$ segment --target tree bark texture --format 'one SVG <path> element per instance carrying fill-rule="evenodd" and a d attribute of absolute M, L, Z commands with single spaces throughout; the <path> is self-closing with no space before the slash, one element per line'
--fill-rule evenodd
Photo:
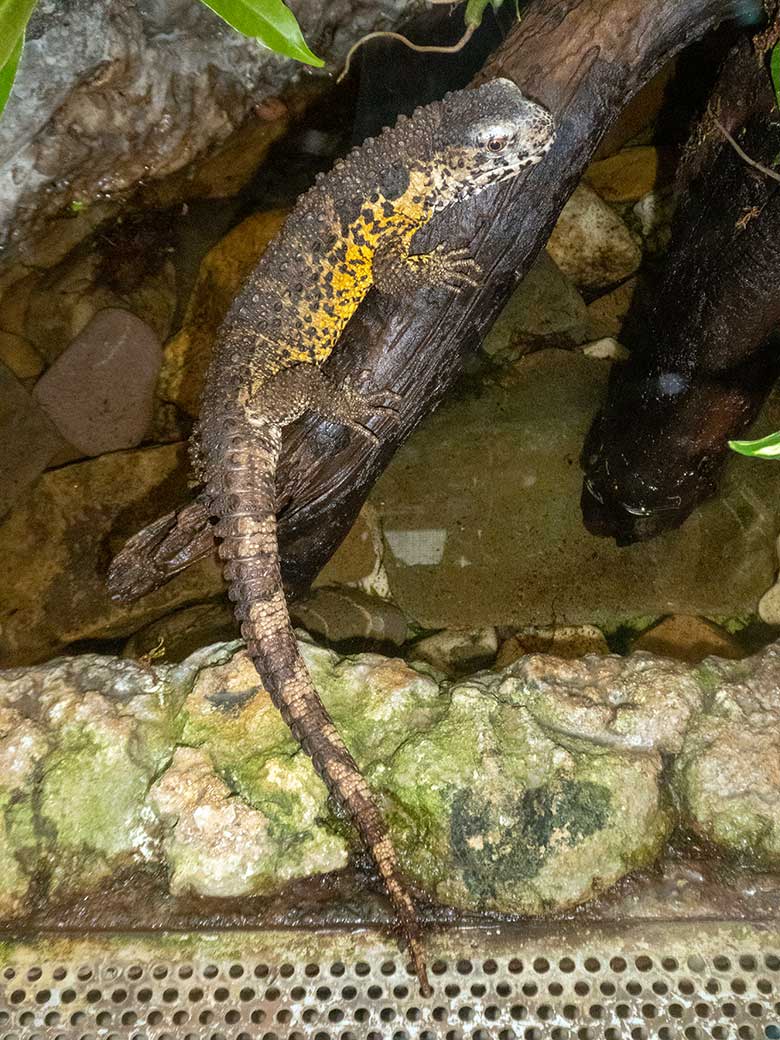
<path fill-rule="evenodd" d="M 534 0 L 523 13 L 522 19 L 477 78 L 481 80 L 505 75 L 552 112 L 558 127 L 557 139 L 545 161 L 510 183 L 484 193 L 468 205 L 439 215 L 414 242 L 419 252 L 442 240 L 452 246 L 468 246 L 484 271 L 484 286 L 453 299 L 447 292 L 420 292 L 403 311 L 372 292 L 356 314 L 326 367 L 335 380 L 369 369 L 376 384 L 401 394 L 399 422 L 375 427 L 383 442 L 378 450 L 326 423 L 309 416 L 288 430 L 277 483 L 280 509 L 280 543 L 286 581 L 292 590 L 305 588 L 334 551 L 350 527 L 375 480 L 419 422 L 437 406 L 542 248 L 561 210 L 589 162 L 603 134 L 628 100 L 676 53 L 733 14 L 735 5 L 719 0 Z"/>
<path fill-rule="evenodd" d="M 780 119 L 768 70 L 745 39 L 729 54 L 704 116 L 692 134 L 680 172 L 680 194 L 670 248 L 660 280 L 637 301 L 624 327 L 624 338 L 632 352 L 629 361 L 612 369 L 607 400 L 589 433 L 583 453 L 585 469 L 582 503 L 585 522 L 593 533 L 613 536 L 619 545 L 643 540 L 680 525 L 698 504 L 713 494 L 729 452 L 727 440 L 738 437 L 755 417 L 779 372 L 778 340 L 770 338 L 780 322 L 780 183 L 747 163 L 725 139 L 716 118 L 751 158 L 771 168 L 780 152 Z"/>

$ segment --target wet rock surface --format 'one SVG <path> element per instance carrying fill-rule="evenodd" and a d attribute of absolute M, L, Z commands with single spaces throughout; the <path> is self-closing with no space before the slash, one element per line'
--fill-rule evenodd
<path fill-rule="evenodd" d="M 28 256 L 31 248 L 58 259 L 117 206 L 115 202 L 139 184 L 175 172 L 236 129 L 260 102 L 289 85 L 301 67 L 234 31 L 204 5 L 184 0 L 166 4 L 152 4 L 43 0 L 29 23 L 23 63 L 0 132 L 0 245 L 17 246 Z M 391 24 L 404 9 L 404 3 L 355 4 L 348 14 L 338 5 L 326 8 L 304 0 L 293 5 L 305 36 L 324 58 L 338 64 L 354 40 L 375 28 Z"/>
<path fill-rule="evenodd" d="M 178 576 L 163 589 L 133 604 L 119 606 L 109 599 L 104 581 L 112 549 L 122 544 L 130 534 L 157 515 L 160 508 L 171 508 L 187 500 L 188 463 L 184 445 L 172 445 L 129 452 L 117 452 L 45 473 L 0 525 L 0 551 L 5 562 L 5 579 L 0 590 L 0 667 L 43 659 L 61 651 L 68 643 L 93 638 L 109 638 L 130 633 L 172 609 L 208 598 L 223 591 L 220 570 L 213 560 L 204 560 Z"/>
<path fill-rule="evenodd" d="M 152 420 L 154 390 L 161 362 L 161 344 L 152 328 L 128 311 L 110 308 L 98 312 L 35 385 L 34 396 L 67 441 L 83 455 L 94 456 L 135 446 L 141 442 Z"/>
<path fill-rule="evenodd" d="M 45 412 L 11 370 L 0 361 L 0 523 L 25 489 L 35 481 L 64 446 L 63 438 Z"/>
<path fill-rule="evenodd" d="M 545 350 L 522 359 L 497 381 L 483 383 L 476 392 L 443 405 L 403 446 L 371 494 L 383 526 L 386 549 L 383 560 L 392 597 L 408 616 L 429 628 L 582 624 L 613 625 L 644 615 L 697 614 L 732 617 L 753 610 L 775 573 L 774 542 L 780 496 L 780 466 L 731 460 L 719 497 L 705 504 L 678 529 L 645 543 L 623 548 L 589 534 L 583 526 L 579 506 L 582 477 L 578 462 L 584 436 L 606 386 L 610 363 L 566 351 Z M 776 397 L 769 400 L 757 429 L 768 433 L 780 426 Z"/>
<path fill-rule="evenodd" d="M 588 338 L 587 308 L 581 296 L 571 281 L 561 271 L 546 251 L 543 251 L 534 265 L 522 281 L 483 342 L 482 350 L 496 361 L 512 360 L 532 351 L 548 347 L 568 348 L 581 343 Z"/>
<path fill-rule="evenodd" d="M 684 828 L 739 855 L 742 867 L 775 865 L 780 819 L 777 731 L 780 711 L 780 651 L 776 646 L 740 663 L 711 658 L 695 667 L 638 653 L 627 658 L 590 656 L 575 662 L 531 654 L 503 670 L 452 682 L 436 681 L 399 661 L 368 653 L 345 659 L 308 643 L 299 644 L 320 693 L 384 806 L 407 873 L 429 899 L 466 910 L 537 914 L 570 908 L 608 889 L 618 879 L 657 860 L 673 827 Z M 228 900 L 275 892 L 299 878 L 343 868 L 356 839 L 331 812 L 324 787 L 259 685 L 252 665 L 239 643 L 228 643 L 197 652 L 180 665 L 147 665 L 90 655 L 0 673 L 0 798 L 6 806 L 0 830 L 0 915 L 18 917 L 34 879 L 39 907 L 68 895 L 88 896 L 130 865 L 162 869 L 172 895 Z"/>
<path fill-rule="evenodd" d="M 775 644 L 757 658 L 734 663 L 708 657 L 699 668 L 699 681 L 706 694 L 703 713 L 693 722 L 682 754 L 676 763 L 673 784 L 680 798 L 686 821 L 696 834 L 723 850 L 738 862 L 748 862 L 775 869 L 780 863 L 780 652 Z"/>

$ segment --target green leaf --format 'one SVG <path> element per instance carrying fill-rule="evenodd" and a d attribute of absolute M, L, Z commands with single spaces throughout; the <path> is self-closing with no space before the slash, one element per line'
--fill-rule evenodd
<path fill-rule="evenodd" d="M 728 442 L 730 448 L 735 451 L 746 456 L 764 458 L 775 458 L 780 457 L 780 430 L 763 438 L 755 440 L 737 440 Z"/>
<path fill-rule="evenodd" d="M 20 39 L 23 35 L 32 12 L 38 0 L 0 0 L 0 67 L 4 70 L 10 59 L 16 51 Z"/>
<path fill-rule="evenodd" d="M 325 62 L 310 51 L 306 44 L 294 15 L 280 0 L 202 0 L 202 2 L 232 27 L 244 35 L 256 38 L 272 51 L 320 68 Z"/>
<path fill-rule="evenodd" d="M 491 0 L 468 0 L 465 11 L 464 18 L 465 24 L 469 26 L 473 25 L 477 27 L 481 24 L 484 12 Z"/>
<path fill-rule="evenodd" d="M 780 108 L 780 43 L 776 43 L 772 50 L 770 60 L 770 72 L 775 93 L 776 103 L 779 110 Z"/>
<path fill-rule="evenodd" d="M 4 109 L 12 88 L 19 62 L 23 47 L 24 39 L 24 33 L 19 38 L 14 50 L 4 64 L 0 69 L 0 114 Z"/>

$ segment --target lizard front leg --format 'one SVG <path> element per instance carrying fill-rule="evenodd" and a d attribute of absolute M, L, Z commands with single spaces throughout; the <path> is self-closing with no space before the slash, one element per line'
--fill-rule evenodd
<path fill-rule="evenodd" d="M 389 238 L 378 245 L 373 260 L 373 282 L 380 293 L 395 297 L 412 294 L 424 286 L 443 287 L 459 292 L 466 287 L 479 287 L 481 270 L 466 248 L 448 249 L 441 243 L 428 254 L 410 254 L 409 249 L 409 236 Z"/>

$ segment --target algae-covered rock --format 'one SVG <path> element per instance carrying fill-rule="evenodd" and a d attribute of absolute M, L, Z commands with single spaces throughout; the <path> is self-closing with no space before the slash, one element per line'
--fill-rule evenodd
<path fill-rule="evenodd" d="M 0 699 L 0 916 L 12 916 L 23 911 L 32 878 L 33 866 L 37 859 L 38 840 L 34 829 L 33 798 L 33 774 L 48 749 L 47 740 L 41 727 L 10 705 Z"/>
<path fill-rule="evenodd" d="M 647 754 L 628 754 L 597 739 L 565 740 L 555 727 L 535 718 L 526 703 L 539 694 L 532 674 L 513 675 L 510 669 L 504 676 L 481 673 L 480 682 L 466 681 L 451 689 L 449 710 L 436 727 L 408 739 L 396 754 L 382 783 L 393 795 L 392 819 L 407 871 L 438 900 L 464 908 L 516 913 L 536 913 L 573 906 L 613 883 L 635 867 L 655 859 L 672 822 L 660 790 L 661 757 L 647 736 Z M 538 658 L 554 673 L 570 665 L 552 658 Z"/>
<path fill-rule="evenodd" d="M 347 852 L 343 841 L 318 829 L 320 840 L 315 850 L 300 819 L 299 841 L 282 842 L 274 814 L 255 810 L 233 794 L 227 784 L 217 775 L 207 754 L 195 748 L 178 748 L 171 765 L 151 790 L 151 800 L 165 827 L 164 850 L 170 873 L 170 889 L 173 894 L 190 893 L 207 896 L 231 897 L 272 892 L 290 878 L 336 869 L 345 865 Z M 303 785 L 296 784 L 296 773 L 302 772 L 296 763 L 271 760 L 266 764 L 265 780 L 289 798 L 291 791 L 311 783 L 310 779 L 303 777 Z M 308 802 L 318 811 L 322 810 L 322 798 L 310 795 Z"/>
<path fill-rule="evenodd" d="M 3 877 L 3 888 L 7 890 L 13 877 L 45 877 L 49 895 L 88 891 L 102 878 L 131 863 L 155 856 L 155 817 L 145 805 L 146 793 L 155 775 L 172 752 L 176 728 L 171 691 L 163 679 L 132 663 L 87 655 L 81 658 L 62 659 L 40 667 L 0 672 L 0 723 L 4 735 L 0 743 L 4 832 L 0 841 L 0 860 L 16 863 L 16 873 Z"/>
<path fill-rule="evenodd" d="M 760 866 L 780 861 L 780 645 L 739 663 L 709 659 L 699 667 L 638 652 L 626 658 L 592 655 L 575 661 L 527 654 L 502 672 L 488 671 L 455 684 L 421 673 L 404 662 L 369 653 L 346 658 L 302 641 L 299 645 L 312 679 L 384 810 L 405 871 L 418 890 L 440 902 L 469 910 L 535 914 L 574 907 L 658 857 L 682 807 L 689 828 Z M 233 898 L 273 893 L 288 881 L 342 868 L 358 839 L 334 813 L 325 787 L 279 717 L 240 642 L 200 650 L 179 665 L 148 665 L 91 654 L 0 674 L 0 918 L 25 914 L 33 877 L 37 902 L 87 894 L 119 871 L 140 862 L 166 869 L 172 894 Z"/>
<path fill-rule="evenodd" d="M 780 864 L 780 647 L 776 644 L 757 656 L 735 663 L 709 657 L 696 672 L 706 698 L 704 712 L 693 725 L 674 769 L 673 780 L 687 824 L 697 835 L 718 846 L 746 865 L 777 868 Z"/>

